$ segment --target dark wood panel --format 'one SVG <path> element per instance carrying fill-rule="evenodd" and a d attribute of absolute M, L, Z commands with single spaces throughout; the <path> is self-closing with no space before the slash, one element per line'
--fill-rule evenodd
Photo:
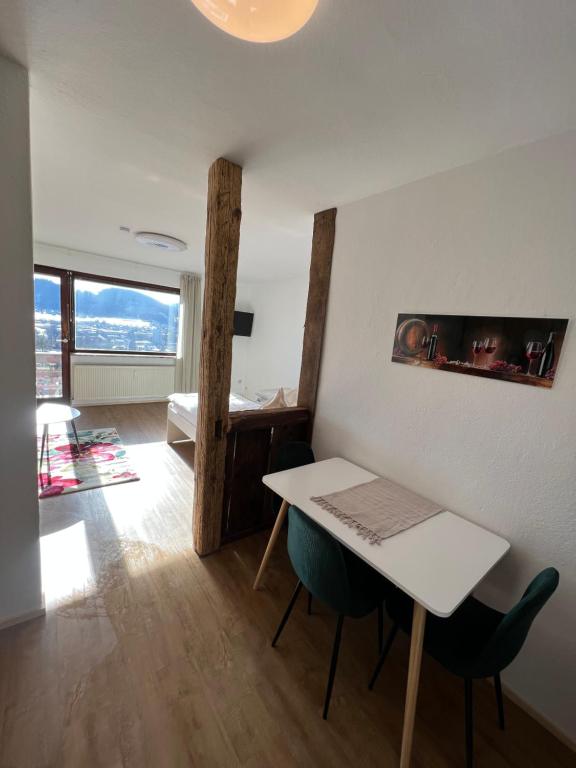
<path fill-rule="evenodd" d="M 307 422 L 309 419 L 309 412 L 307 408 L 303 407 L 295 407 L 291 408 L 286 408 L 255 410 L 237 411 L 229 413 L 229 431 L 239 431 L 265 427 L 270 427 Z"/>
<path fill-rule="evenodd" d="M 305 440 L 308 432 L 309 412 L 303 408 L 237 412 L 230 414 L 230 428 L 227 446 L 222 523 L 222 542 L 230 541 L 274 525 L 276 511 L 273 502 L 274 496 L 262 483 L 262 476 L 274 470 L 279 449 L 283 443 L 296 440 Z"/>
<path fill-rule="evenodd" d="M 225 538 L 231 538 L 261 528 L 263 523 L 265 492 L 262 477 L 268 472 L 271 440 L 271 428 L 266 428 L 239 432 L 234 436 L 234 453 L 228 508 L 224 512 L 226 519 L 223 533 Z"/>

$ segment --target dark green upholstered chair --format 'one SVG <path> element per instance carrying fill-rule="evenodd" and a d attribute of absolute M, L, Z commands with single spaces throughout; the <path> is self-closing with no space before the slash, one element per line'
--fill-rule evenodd
<path fill-rule="evenodd" d="M 391 585 L 373 569 L 344 547 L 326 531 L 309 518 L 298 507 L 290 506 L 288 513 L 288 553 L 298 579 L 296 588 L 272 642 L 275 647 L 303 586 L 316 598 L 334 610 L 338 616 L 322 718 L 327 719 L 328 711 L 337 663 L 344 617 L 362 618 L 378 608 L 379 612 L 379 648 L 381 644 L 382 603 Z"/>
<path fill-rule="evenodd" d="M 315 457 L 312 448 L 308 443 L 301 441 L 293 441 L 282 444 L 279 449 L 276 458 L 270 471 L 277 472 L 288 470 L 315 463 Z M 275 512 L 278 512 L 282 503 L 282 499 L 275 493 L 273 502 Z"/>
<path fill-rule="evenodd" d="M 424 642 L 425 650 L 449 671 L 465 680 L 466 765 L 470 768 L 473 764 L 473 680 L 490 677 L 494 678 L 500 728 L 504 729 L 504 710 L 500 674 L 515 658 L 522 648 L 534 619 L 558 586 L 559 575 L 557 570 L 551 567 L 542 571 L 530 584 L 517 604 L 507 613 L 501 613 L 470 596 L 451 617 L 444 619 L 428 614 Z M 386 608 L 394 624 L 369 685 L 372 690 L 399 627 L 410 633 L 413 607 L 413 601 L 397 589 L 387 598 Z"/>
<path fill-rule="evenodd" d="M 312 448 L 308 443 L 301 441 L 284 442 L 280 447 L 271 472 L 277 472 L 295 468 L 313 463 L 315 462 L 315 458 Z"/>
<path fill-rule="evenodd" d="M 283 471 L 315 463 L 315 457 L 312 448 L 307 442 L 301 441 L 293 441 L 284 443 L 280 447 L 271 472 L 276 472 Z M 275 513 L 279 512 L 282 503 L 282 499 L 278 495 L 274 494 L 273 505 Z M 312 612 L 312 595 L 308 592 L 308 602 L 307 611 L 310 616 Z"/>

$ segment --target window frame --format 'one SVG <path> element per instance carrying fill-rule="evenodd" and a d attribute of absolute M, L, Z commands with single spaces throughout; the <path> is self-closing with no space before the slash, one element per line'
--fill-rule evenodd
<path fill-rule="evenodd" d="M 109 350 L 82 348 L 76 348 L 75 325 L 75 286 L 76 280 L 84 280 L 130 288 L 173 294 L 180 297 L 180 289 L 144 282 L 98 275 L 83 272 L 71 271 L 70 298 L 70 354 L 102 355 L 139 356 L 167 358 L 176 358 L 177 352 L 159 352 L 124 350 Z"/>
<path fill-rule="evenodd" d="M 33 277 L 44 275 L 54 276 L 60 278 L 61 342 L 62 397 L 36 397 L 37 406 L 43 403 L 69 403 L 71 399 L 71 370 L 70 355 L 71 333 L 70 319 L 71 281 L 71 274 L 69 270 L 33 263 Z"/>
<path fill-rule="evenodd" d="M 172 294 L 180 298 L 180 289 L 145 282 L 99 275 L 71 270 L 58 270 L 53 267 L 45 267 L 39 264 L 35 264 L 33 269 L 47 273 L 52 269 L 57 273 L 67 272 L 69 278 L 68 299 L 69 315 L 68 322 L 69 354 L 80 354 L 106 356 L 142 356 L 154 358 L 176 358 L 177 352 L 159 352 L 124 350 L 111 350 L 76 348 L 75 327 L 75 279 L 85 280 L 124 287 Z"/>

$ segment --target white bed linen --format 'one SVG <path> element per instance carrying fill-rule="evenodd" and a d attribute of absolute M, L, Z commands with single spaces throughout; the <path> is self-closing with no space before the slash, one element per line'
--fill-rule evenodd
<path fill-rule="evenodd" d="M 183 418 L 195 425 L 197 424 L 198 401 L 198 393 L 176 393 L 169 396 L 173 411 Z M 234 393 L 230 393 L 229 406 L 230 411 L 252 410 L 259 409 L 261 405 Z"/>

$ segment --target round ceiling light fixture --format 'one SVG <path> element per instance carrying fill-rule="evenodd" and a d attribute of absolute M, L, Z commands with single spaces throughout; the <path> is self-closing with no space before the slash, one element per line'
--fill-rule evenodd
<path fill-rule="evenodd" d="M 172 252 L 179 251 L 184 251 L 188 248 L 187 243 L 174 237 L 163 234 L 141 231 L 143 232 L 138 232 L 134 235 L 137 242 L 145 246 Z"/>
<path fill-rule="evenodd" d="M 317 7 L 318 0 L 191 0 L 197 9 L 216 26 L 232 36 L 251 42 L 260 43 L 269 43 L 286 39 L 300 30 L 310 19 Z"/>

